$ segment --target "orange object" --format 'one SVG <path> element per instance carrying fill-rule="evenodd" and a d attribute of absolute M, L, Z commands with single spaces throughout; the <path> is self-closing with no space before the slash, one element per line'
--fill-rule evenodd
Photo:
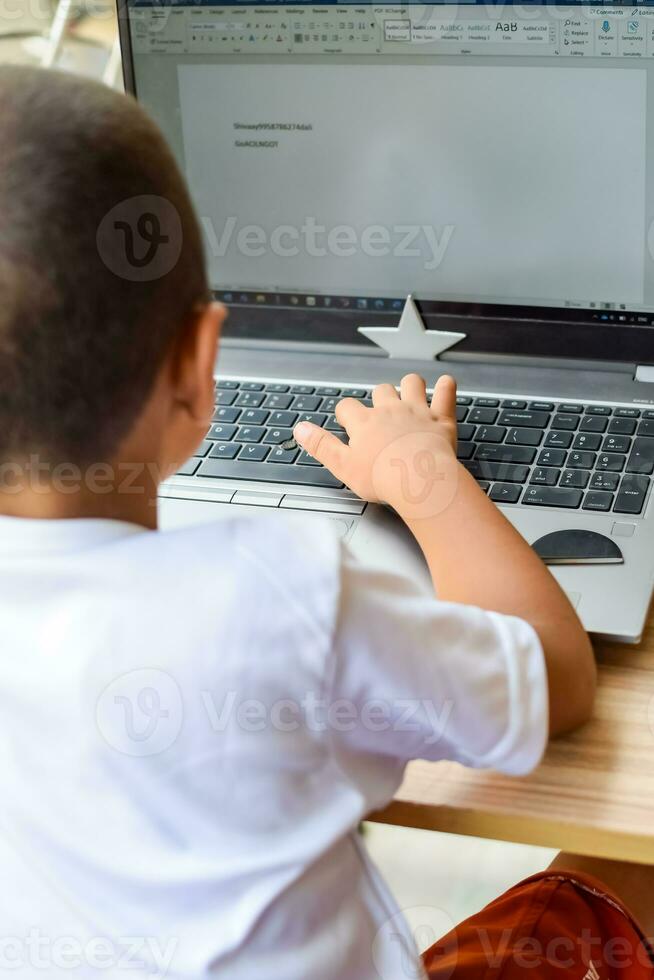
<path fill-rule="evenodd" d="M 652 950 L 640 926 L 622 902 L 598 880 L 586 874 L 552 870 L 539 873 L 516 885 L 476 914 L 463 922 L 424 953 L 423 960 L 429 980 L 530 980 L 561 980 L 568 977 L 578 980 L 654 980 L 654 961 Z"/>

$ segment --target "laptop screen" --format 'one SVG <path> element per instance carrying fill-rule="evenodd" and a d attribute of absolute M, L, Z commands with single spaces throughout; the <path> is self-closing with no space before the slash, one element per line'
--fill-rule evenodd
<path fill-rule="evenodd" d="M 131 0 L 128 10 L 135 93 L 164 130 L 187 177 L 202 224 L 213 290 L 231 307 L 386 313 L 401 310 L 406 293 L 413 292 L 424 310 L 494 310 L 506 317 L 538 314 L 547 318 L 649 325 L 654 317 L 654 6 L 436 4 L 315 2 L 218 3 L 213 0 Z"/>

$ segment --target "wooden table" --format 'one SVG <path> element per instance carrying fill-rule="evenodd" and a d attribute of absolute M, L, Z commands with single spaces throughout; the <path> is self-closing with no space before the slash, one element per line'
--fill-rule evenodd
<path fill-rule="evenodd" d="M 600 675 L 594 718 L 577 732 L 551 742 L 541 766 L 531 776 L 516 778 L 471 770 L 453 763 L 412 763 L 393 804 L 369 818 L 384 823 L 553 847 L 584 854 L 654 864 L 654 614 L 641 644 L 636 647 L 605 643 L 595 643 Z"/>

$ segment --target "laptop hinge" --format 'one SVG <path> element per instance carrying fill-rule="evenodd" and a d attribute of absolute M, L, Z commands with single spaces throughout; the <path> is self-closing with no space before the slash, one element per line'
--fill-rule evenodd
<path fill-rule="evenodd" d="M 654 365 L 637 365 L 634 376 L 634 381 L 645 383 L 654 383 Z"/>

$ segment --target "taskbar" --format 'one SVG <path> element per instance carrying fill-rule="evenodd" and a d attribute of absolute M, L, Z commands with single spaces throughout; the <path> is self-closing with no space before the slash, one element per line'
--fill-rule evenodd
<path fill-rule="evenodd" d="M 543 320 L 582 323 L 613 323 L 617 325 L 650 326 L 654 324 L 654 311 L 631 310 L 624 304 L 601 302 L 590 302 L 587 307 L 574 303 L 552 306 L 505 304 L 469 301 L 429 300 L 416 300 L 417 307 L 425 315 L 475 316 L 496 319 Z M 390 297 L 283 292 L 265 292 L 257 290 L 216 289 L 213 298 L 229 307 L 241 308 L 282 309 L 337 313 L 382 314 L 398 316 L 403 311 L 406 297 Z"/>

